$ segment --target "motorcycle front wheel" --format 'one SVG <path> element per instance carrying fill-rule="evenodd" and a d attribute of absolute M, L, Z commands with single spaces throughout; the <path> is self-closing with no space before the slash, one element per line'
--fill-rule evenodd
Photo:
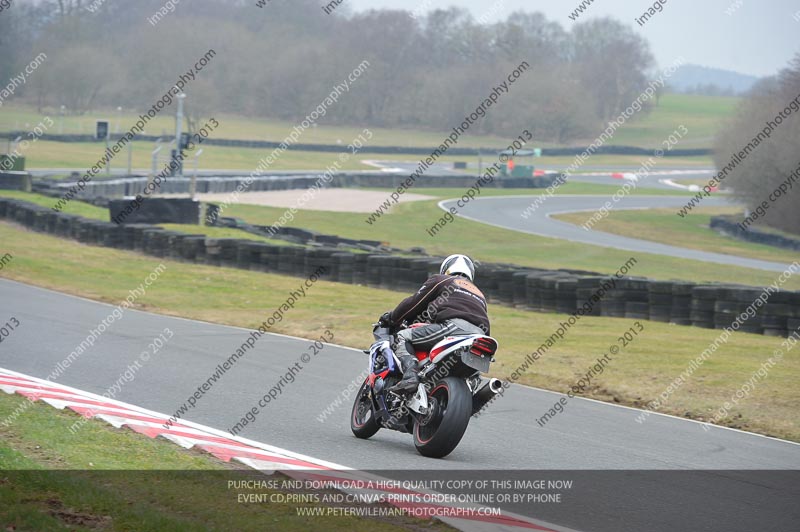
<path fill-rule="evenodd" d="M 380 428 L 375 418 L 369 393 L 370 389 L 368 383 L 365 381 L 359 390 L 354 403 L 351 414 L 351 430 L 356 437 L 362 439 L 367 439 L 374 435 Z"/>
<path fill-rule="evenodd" d="M 415 422 L 414 429 L 414 437 L 415 445 L 419 453 L 426 457 L 441 458 L 451 453 L 459 443 L 467 428 L 472 412 L 472 395 L 465 381 L 457 377 L 449 376 L 438 382 L 430 392 L 428 398 L 430 409 L 429 413 Z"/>

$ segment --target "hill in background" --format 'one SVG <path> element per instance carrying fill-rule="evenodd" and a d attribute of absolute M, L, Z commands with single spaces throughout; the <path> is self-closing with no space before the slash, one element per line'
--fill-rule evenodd
<path fill-rule="evenodd" d="M 672 76 L 670 80 L 670 87 L 677 92 L 705 94 L 710 95 L 740 95 L 749 91 L 760 78 L 753 76 L 732 71 L 691 64 L 687 64 L 680 67 Z"/>

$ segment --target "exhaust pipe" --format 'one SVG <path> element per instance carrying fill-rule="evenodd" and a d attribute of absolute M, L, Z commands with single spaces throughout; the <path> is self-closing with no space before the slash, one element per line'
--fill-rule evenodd
<path fill-rule="evenodd" d="M 492 378 L 474 393 L 473 397 L 472 416 L 478 412 L 490 401 L 498 394 L 503 391 L 502 382 L 498 379 Z"/>

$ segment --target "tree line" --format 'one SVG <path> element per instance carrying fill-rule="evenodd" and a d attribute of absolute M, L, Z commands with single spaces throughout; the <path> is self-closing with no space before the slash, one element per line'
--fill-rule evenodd
<path fill-rule="evenodd" d="M 796 234 L 800 234 L 800 151 L 800 53 L 776 76 L 764 79 L 755 86 L 740 106 L 735 116 L 722 127 L 715 141 L 714 158 L 718 168 L 731 167 L 733 158 L 737 163 L 723 183 L 747 206 L 754 225 L 766 225 Z"/>
<path fill-rule="evenodd" d="M 16 0 L 0 19 L 0 79 L 7 79 L 41 50 L 48 54 L 48 67 L 39 69 L 19 94 L 40 108 L 67 108 L 67 112 L 80 113 L 102 107 L 146 109 L 177 75 L 193 63 L 199 53 L 212 48 L 219 54 L 215 65 L 202 73 L 191 87 L 190 113 L 224 112 L 295 121 L 303 118 L 357 65 L 366 59 L 371 67 L 319 123 L 450 130 L 523 60 L 532 68 L 479 124 L 474 133 L 516 136 L 523 129 L 531 130 L 537 139 L 563 142 L 592 135 L 641 93 L 655 64 L 648 44 L 628 26 L 609 18 L 578 23 L 569 31 L 539 13 L 512 12 L 504 22 L 480 24 L 463 8 L 440 9 L 423 16 L 400 10 L 375 10 L 352 14 L 344 4 L 327 15 L 316 0 L 275 0 L 258 9 L 250 0 L 197 0 L 172 4 L 173 11 L 159 17 L 157 26 L 147 21 L 166 6 L 162 0 L 112 1 L 50 0 L 27 2 Z"/>

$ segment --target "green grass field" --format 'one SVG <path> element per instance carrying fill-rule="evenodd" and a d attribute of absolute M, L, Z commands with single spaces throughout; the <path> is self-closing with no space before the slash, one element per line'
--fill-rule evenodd
<path fill-rule="evenodd" d="M 731 115 L 740 99 L 736 97 L 718 97 L 678 94 L 665 94 L 656 108 L 649 114 L 633 118 L 608 144 L 655 147 L 682 123 L 689 129 L 689 134 L 680 144 L 686 147 L 710 147 L 709 139 L 723 120 Z M 94 134 L 96 120 L 109 120 L 111 133 L 127 131 L 136 121 L 139 114 L 131 111 L 101 110 L 91 111 L 83 115 L 68 115 L 61 117 L 59 109 L 45 109 L 39 114 L 34 107 L 13 103 L 5 104 L 0 119 L 0 132 L 15 131 L 28 131 L 47 115 L 55 122 L 49 133 Z M 297 125 L 293 122 L 262 119 L 222 114 L 214 116 L 220 122 L 219 138 L 281 140 Z M 446 131 L 435 131 L 371 128 L 374 134 L 370 144 L 400 146 L 434 146 L 440 144 Z M 346 145 L 363 131 L 363 127 L 355 126 L 347 127 L 323 125 L 305 131 L 302 136 L 302 143 L 336 144 L 340 142 Z M 174 136 L 174 112 L 170 108 L 147 124 L 146 135 Z M 458 144 L 467 147 L 505 147 L 510 140 L 497 136 L 480 136 L 465 134 Z M 544 147 L 551 147 L 551 143 L 536 143 Z"/>
<path fill-rule="evenodd" d="M 138 119 L 138 114 L 128 110 L 119 113 L 115 110 L 92 111 L 80 116 L 68 115 L 60 118 L 58 109 L 44 109 L 42 113 L 37 113 L 34 107 L 12 103 L 3 105 L 3 112 L 0 118 L 0 133 L 10 131 L 28 131 L 40 122 L 47 115 L 55 122 L 47 131 L 53 134 L 94 134 L 97 120 L 108 120 L 111 133 L 124 132 L 131 128 Z M 214 115 L 220 125 L 212 134 L 217 138 L 281 141 L 297 126 L 297 122 L 274 120 L 223 114 Z M 374 133 L 369 145 L 418 147 L 423 146 L 438 146 L 449 132 L 376 128 L 368 128 Z M 362 133 L 364 126 L 339 126 L 322 125 L 304 130 L 298 142 L 316 144 L 341 144 L 345 146 Z M 147 124 L 144 134 L 175 138 L 175 108 L 165 110 Z M 465 134 L 459 141 L 459 146 L 472 147 L 486 147 L 499 146 L 503 148 L 510 143 L 508 139 L 492 136 L 480 136 Z"/>
<path fill-rule="evenodd" d="M 258 326 L 265 310 L 280 304 L 288 292 L 297 288 L 298 278 L 163 260 L 130 252 L 83 245 L 76 242 L 30 232 L 4 222 L 0 224 L 0 241 L 5 251 L 14 255 L 14 262 L 2 270 L 3 277 L 115 304 L 161 261 L 168 266 L 156 286 L 136 302 L 138 308 L 165 314 L 251 328 Z M 689 363 L 718 336 L 719 331 L 644 321 L 645 333 L 625 351 L 625 363 L 615 364 L 586 395 L 590 397 L 636 406 L 651 402 Z M 370 321 L 408 294 L 359 286 L 321 281 L 314 286 L 313 293 L 293 310 L 291 319 L 275 324 L 274 332 L 315 339 L 327 328 L 335 333 L 337 343 L 358 348 L 371 344 Z M 672 398 L 662 411 L 696 419 L 707 419 L 781 343 L 782 339 L 740 333 L 723 345 Z M 635 320 L 585 317 L 536 364 L 535 371 L 524 372 L 518 382 L 562 392 L 618 338 Z M 795 381 L 800 370 L 800 350 L 785 355 L 780 372 L 770 373 L 770 378 L 760 383 L 751 399 L 742 403 L 721 423 L 763 433 L 800 440 L 800 420 L 796 415 Z M 491 373 L 499 378 L 508 378 L 525 357 L 557 329 L 566 315 L 530 312 L 498 305 L 491 305 L 492 333 L 503 346 Z"/>
<path fill-rule="evenodd" d="M 668 94 L 661 98 L 660 105 L 649 114 L 634 118 L 616 133 L 608 145 L 628 145 L 655 148 L 680 125 L 686 126 L 690 133 L 679 142 L 678 148 L 708 148 L 716 130 L 724 120 L 732 114 L 739 98 Z M 47 115 L 55 123 L 46 131 L 51 134 L 66 133 L 94 134 L 96 119 L 109 120 L 112 133 L 126 131 L 137 121 L 137 114 L 130 111 L 100 110 L 77 116 L 69 115 L 61 117 L 58 109 L 46 109 L 40 114 L 33 107 L 11 103 L 4 106 L 0 121 L 0 132 L 29 131 Z M 41 141 L 32 145 L 25 153 L 29 168 L 74 168 L 79 170 L 92 166 L 105 147 L 99 143 L 65 144 Z M 213 133 L 214 138 L 281 140 L 297 125 L 291 122 L 225 115 L 217 115 L 220 125 Z M 347 163 L 342 169 L 368 169 L 356 160 L 369 157 L 369 146 L 405 146 L 412 147 L 439 146 L 448 132 L 435 131 L 371 128 L 373 136 L 362 153 Z M 253 169 L 266 151 L 206 146 L 201 161 L 201 168 L 234 169 Z M 322 125 L 305 131 L 299 141 L 303 143 L 341 144 L 344 148 L 363 131 L 363 126 L 346 127 Z M 281 170 L 323 168 L 334 162 L 329 153 L 291 151 L 280 158 L 274 169 Z M 467 134 L 460 139 L 459 147 L 505 148 L 510 140 L 497 136 L 480 136 Z M 169 138 L 174 136 L 174 117 L 166 112 L 151 121 L 145 133 Z M 133 168 L 149 168 L 152 143 L 134 143 Z M 641 165 L 640 157 L 594 156 L 589 164 L 612 164 Z M 703 158 L 669 158 L 660 164 L 709 165 L 711 159 Z M 539 159 L 538 164 L 565 165 L 572 161 L 568 156 Z M 119 168 L 127 166 L 127 153 L 118 156 L 113 166 Z M 444 161 L 464 160 L 477 163 L 477 157 L 446 157 Z M 571 145 L 586 146 L 593 138 L 575 140 Z M 553 143 L 533 141 L 532 145 L 551 148 Z M 375 155 L 371 158 L 396 159 L 392 156 Z"/>
<path fill-rule="evenodd" d="M 790 264 L 798 258 L 798 253 L 770 246 L 747 242 L 720 234 L 709 227 L 711 217 L 724 214 L 741 213 L 741 209 L 725 207 L 701 207 L 693 210 L 690 219 L 676 217 L 674 209 L 632 210 L 613 211 L 605 218 L 596 224 L 592 229 L 606 232 L 688 248 Z M 588 218 L 587 213 L 567 213 L 553 217 L 578 225 L 585 223 Z"/>
<path fill-rule="evenodd" d="M 104 155 L 105 143 L 70 143 L 47 141 L 38 141 L 23 152 L 26 159 L 26 169 L 57 168 L 67 168 L 83 173 L 93 166 Z M 244 173 L 251 173 L 259 164 L 260 159 L 270 154 L 272 150 L 267 150 L 214 146 L 202 146 L 203 151 L 197 165 L 199 170 L 218 169 L 240 170 Z M 298 151 L 290 150 L 280 156 L 269 170 L 297 170 L 324 169 L 338 161 L 338 155 L 333 153 Z M 148 171 L 151 167 L 154 144 L 149 142 L 133 142 L 132 170 Z M 341 170 L 369 170 L 374 168 L 359 161 L 364 157 L 355 157 L 341 164 Z M 128 168 L 128 153 L 124 150 L 111 161 L 112 168 L 118 171 Z M 184 175 L 191 175 L 195 167 L 194 157 L 190 153 L 184 163 Z M 157 168 L 158 173 L 165 168 L 168 162 L 163 156 L 159 161 Z M 165 157 L 168 152 L 166 144 L 161 152 Z M 100 175 L 105 175 L 104 170 Z"/>
<path fill-rule="evenodd" d="M 422 245 L 429 254 L 445 256 L 466 250 L 473 256 L 484 262 L 505 262 L 524 266 L 555 269 L 571 268 L 612 274 L 632 256 L 630 252 L 536 236 L 490 226 L 459 218 L 433 237 L 429 236 L 426 229 L 436 222 L 443 212 L 437 206 L 437 201 L 419 201 L 398 205 L 372 225 L 365 224 L 365 213 L 346 213 L 304 210 L 296 213 L 292 225 L 325 233 L 359 239 L 377 239 L 390 242 L 392 246 L 404 249 Z M 657 279 L 678 279 L 702 282 L 727 282 L 764 286 L 774 282 L 776 276 L 771 272 L 642 253 L 634 253 L 639 262 L 632 274 Z M 271 225 L 283 214 L 286 209 L 236 204 L 226 208 L 225 215 L 240 218 L 252 224 Z M 800 278 L 791 278 L 785 286 L 791 289 L 800 289 Z"/>
<path fill-rule="evenodd" d="M 21 152 L 26 158 L 26 169 L 71 169 L 83 173 L 97 163 L 104 153 L 105 143 L 70 143 L 47 141 L 37 141 Z M 205 145 L 196 167 L 201 171 L 214 169 L 227 170 L 239 170 L 246 174 L 251 172 L 259 165 L 259 161 L 271 153 L 272 149 L 262 149 Z M 323 170 L 338 161 L 338 154 L 312 151 L 289 150 L 281 155 L 270 167 L 269 171 Z M 385 161 L 406 161 L 416 164 L 422 157 L 418 155 L 405 155 L 360 153 L 339 164 L 339 170 L 379 171 L 375 166 L 362 162 L 371 159 Z M 147 172 L 151 167 L 154 144 L 147 142 L 132 142 L 131 167 L 133 171 Z M 585 163 L 587 168 L 595 165 L 628 167 L 641 165 L 645 157 L 597 155 Z M 658 160 L 654 168 L 677 166 L 710 167 L 712 161 L 706 157 L 680 157 Z M 479 160 L 477 156 L 453 156 L 445 155 L 438 161 L 449 166 L 457 160 L 471 164 L 468 174 L 476 174 Z M 573 157 L 541 157 L 535 161 L 536 166 L 567 167 L 572 163 Z M 124 151 L 112 159 L 111 168 L 116 171 L 128 169 L 128 152 Z M 194 157 L 189 154 L 184 165 L 185 175 L 191 175 L 195 167 Z M 166 166 L 166 160 L 162 157 L 157 168 L 160 172 Z M 69 176 L 64 172 L 55 172 L 61 178 Z M 488 156 L 483 158 L 484 167 L 489 161 Z M 161 153 L 166 154 L 168 149 L 165 145 Z"/>
<path fill-rule="evenodd" d="M 398 248 L 407 249 L 421 245 L 429 254 L 444 256 L 465 250 L 480 261 L 510 263 L 523 266 L 556 269 L 569 268 L 612 274 L 632 256 L 630 252 L 536 236 L 485 225 L 461 218 L 448 225 L 435 237 L 430 237 L 426 231 L 441 215 L 436 199 L 397 205 L 374 225 L 367 225 L 365 213 L 346 213 L 304 210 L 296 213 L 292 226 L 350 238 L 385 241 Z M 637 253 L 636 271 L 630 274 L 658 279 L 678 279 L 699 282 L 723 282 L 765 286 L 773 282 L 776 276 L 771 272 L 656 255 Z M 254 225 L 272 225 L 285 212 L 284 208 L 234 204 L 225 209 L 224 215 L 240 218 Z M 193 234 L 204 234 L 218 238 L 261 238 L 241 231 L 188 225 L 164 224 L 167 228 Z M 108 222 L 108 210 L 74 201 L 64 211 Z M 53 198 L 20 192 L 0 191 L 0 195 L 22 199 L 49 207 L 53 205 Z M 800 289 L 800 279 L 795 276 L 783 285 L 788 289 Z M 446 191 L 439 190 L 440 197 L 448 197 Z M 571 185 L 580 189 L 584 184 L 575 184 Z"/>
<path fill-rule="evenodd" d="M 610 144 L 639 146 L 657 148 L 677 128 L 681 125 L 685 126 L 688 132 L 675 147 L 679 149 L 709 148 L 716 132 L 726 119 L 732 116 L 741 99 L 737 97 L 726 97 L 678 94 L 666 94 L 661 99 L 660 105 L 642 120 L 635 120 L 627 124 L 617 133 Z"/>
<path fill-rule="evenodd" d="M 74 435 L 69 428 L 80 418 L 77 414 L 38 402 L 32 404 L 9 426 L 0 425 L 0 521 L 4 530 L 37 531 L 109 531 L 156 530 L 160 531 L 265 530 L 307 531 L 313 529 L 338 531 L 365 530 L 390 531 L 453 530 L 440 523 L 404 518 L 392 522 L 343 516 L 310 518 L 297 516 L 297 507 L 318 505 L 275 502 L 260 504 L 244 504 L 237 501 L 237 493 L 256 493 L 247 489 L 228 489 L 228 480 L 253 479 L 256 473 L 233 473 L 235 469 L 245 470 L 244 466 L 226 463 L 199 451 L 188 451 L 165 439 L 151 439 L 127 429 L 118 430 L 101 421 L 90 420 Z M 21 396 L 0 393 L 0 419 L 5 419 L 21 404 L 29 402 Z M 254 478 L 284 480 L 282 475 L 260 476 Z M 278 490 L 258 489 L 258 493 L 276 494 Z"/>

